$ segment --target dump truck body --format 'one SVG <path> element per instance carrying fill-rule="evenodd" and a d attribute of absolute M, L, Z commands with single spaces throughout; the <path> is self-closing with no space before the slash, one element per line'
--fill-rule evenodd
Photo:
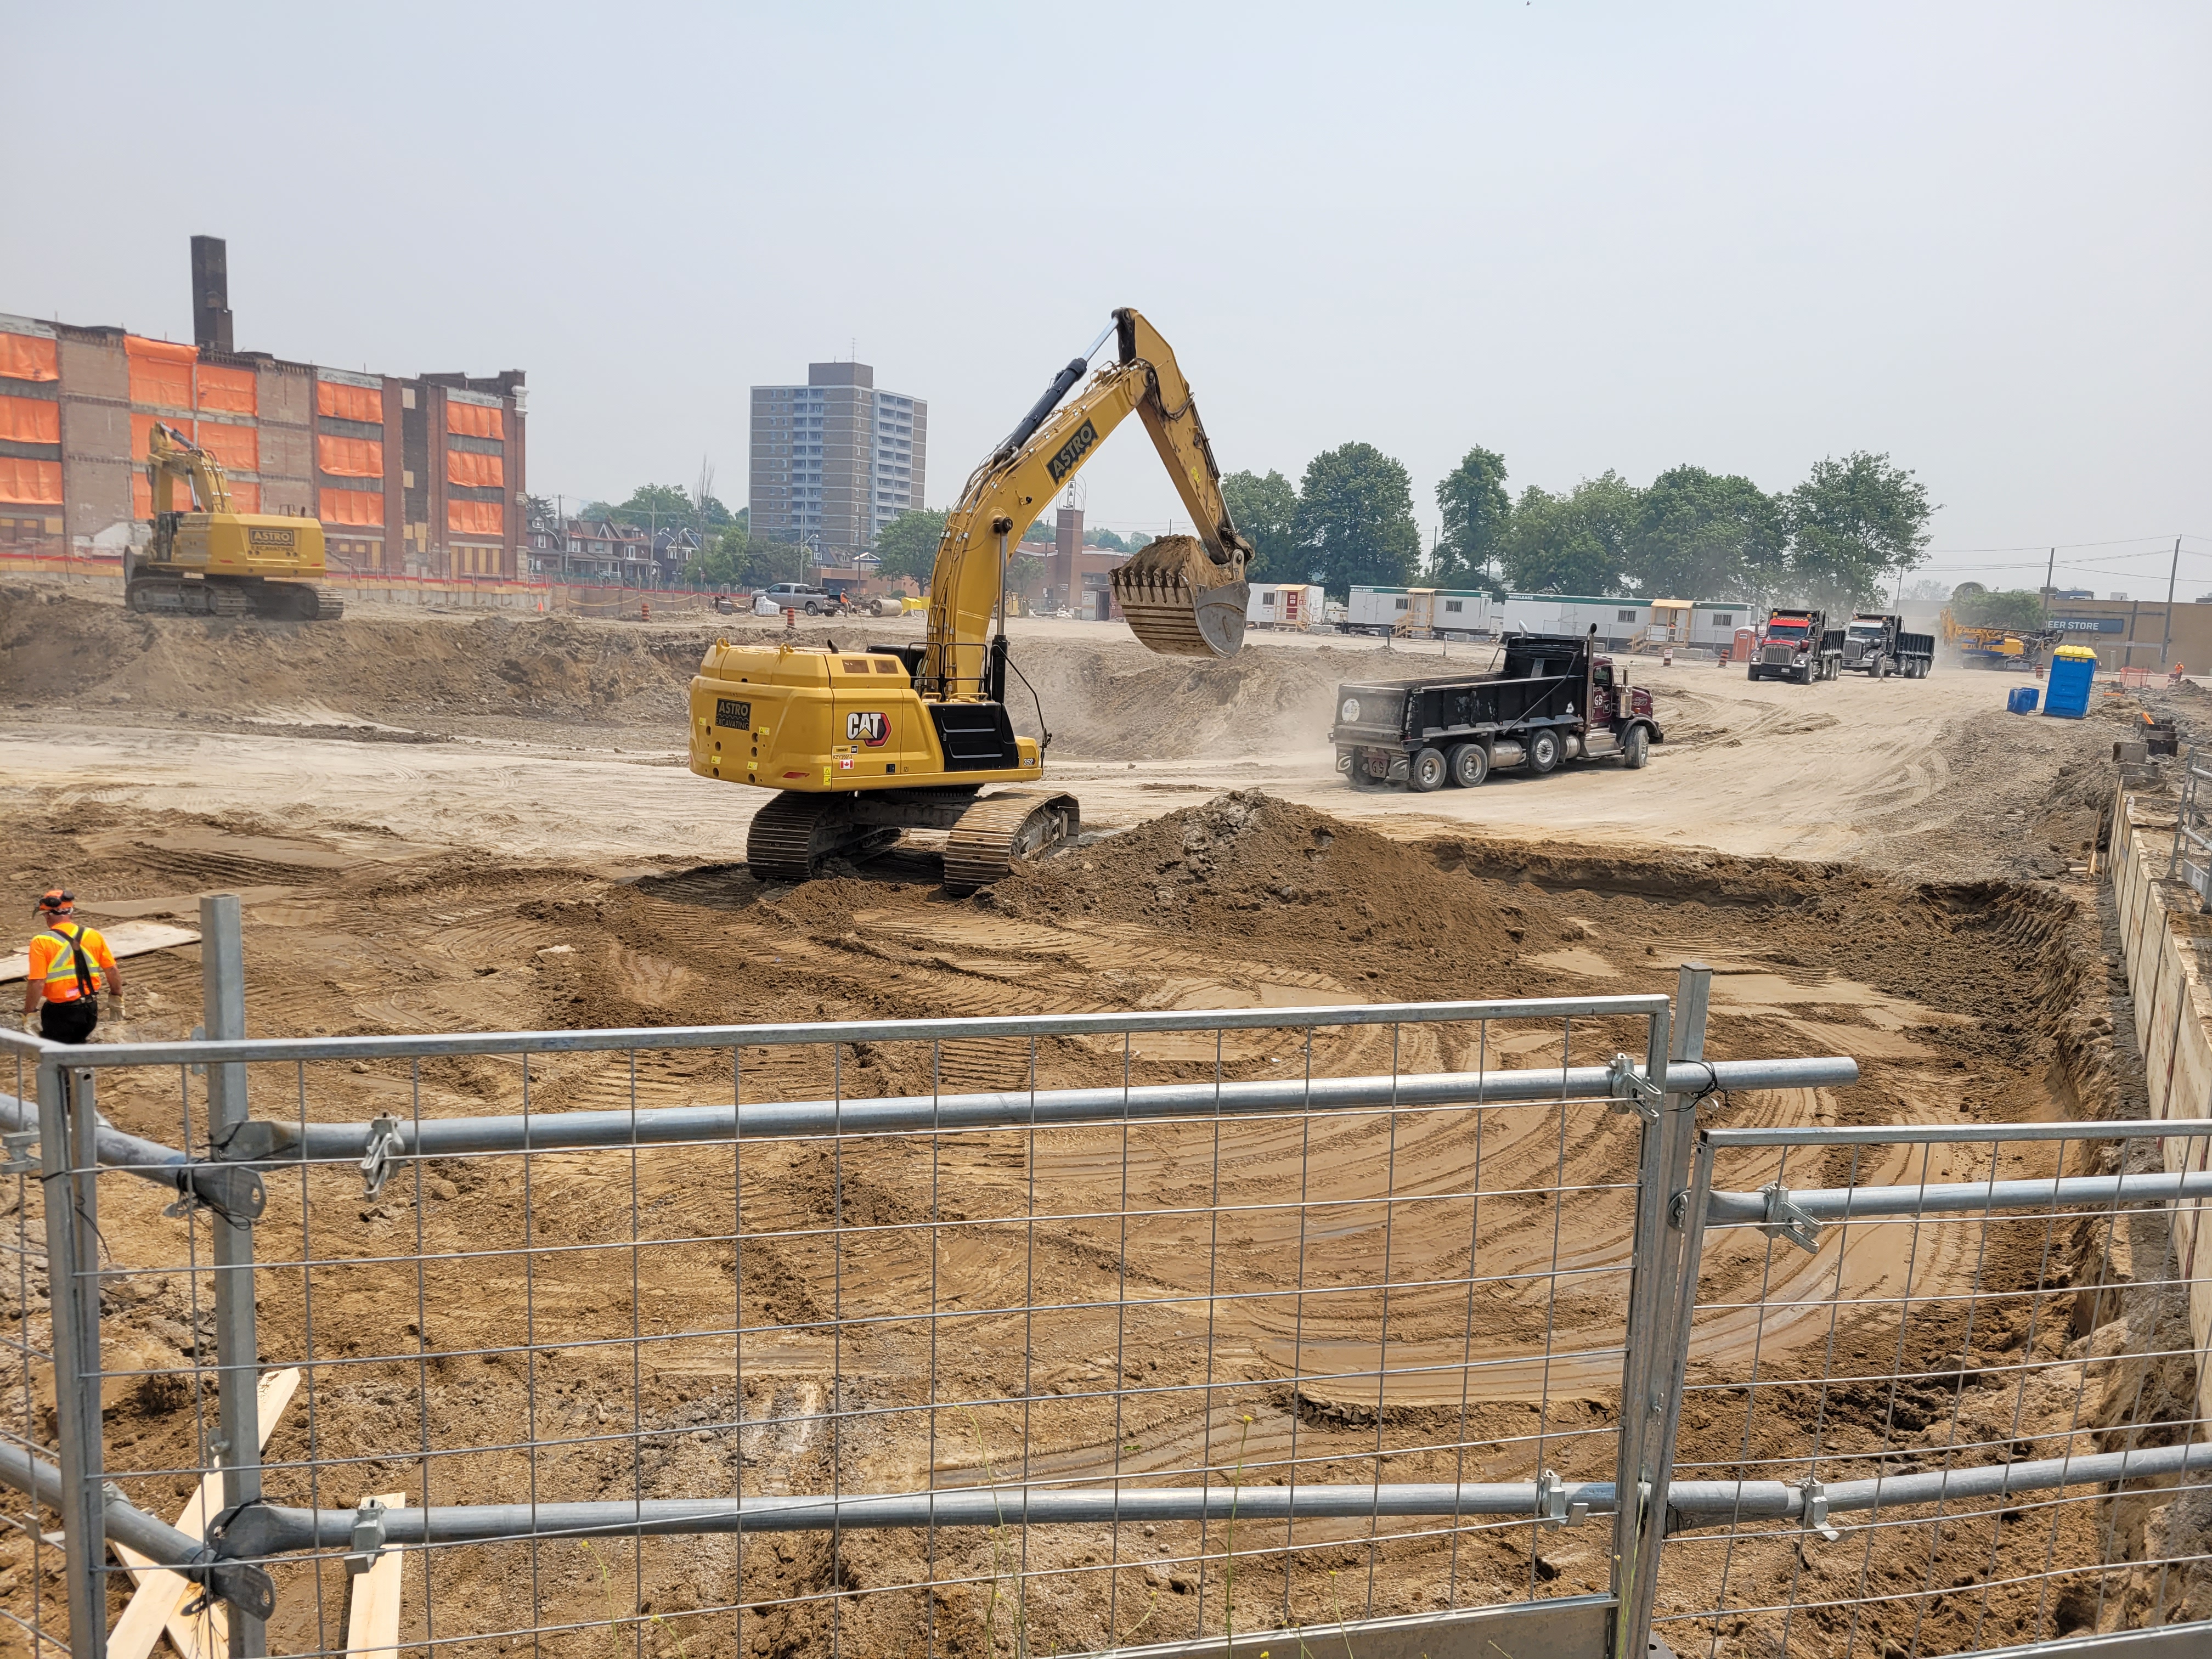
<path fill-rule="evenodd" d="M 1540 774 L 1571 759 L 1619 756 L 1628 767 L 1641 767 L 1651 744 L 1664 740 L 1646 690 L 1631 686 L 1612 659 L 1595 656 L 1585 637 L 1523 635 L 1506 641 L 1501 671 L 1473 676 L 1340 684 L 1332 737 L 1339 770 L 1357 787 L 1402 784 L 1424 792 L 1448 783 L 1477 785 L 1496 767 L 1522 766 Z"/>

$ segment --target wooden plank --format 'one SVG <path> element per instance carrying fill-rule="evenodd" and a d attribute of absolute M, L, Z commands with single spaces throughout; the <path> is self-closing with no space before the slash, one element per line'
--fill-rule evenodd
<path fill-rule="evenodd" d="M 348 1659 L 376 1655 L 397 1655 L 406 1552 L 394 1548 L 380 1552 L 367 1572 L 354 1578 L 349 1604 L 347 1632 Z M 395 1492 L 364 1498 L 356 1507 L 373 1502 L 391 1509 L 404 1506 L 406 1501 L 405 1492 Z"/>
<path fill-rule="evenodd" d="M 188 1599 L 198 1595 L 198 1588 L 180 1575 L 161 1567 L 123 1545 L 112 1543 L 112 1551 L 131 1571 L 137 1589 L 108 1637 L 108 1659 L 147 1659 L 165 1628 L 182 1659 L 223 1659 L 228 1651 L 227 1626 L 220 1606 L 211 1605 L 190 1619 L 181 1612 Z M 302 1378 L 299 1368 L 290 1368 L 263 1376 L 258 1389 L 258 1436 L 264 1447 Z M 198 1540 L 204 1535 L 205 1524 L 222 1508 L 222 1477 L 220 1471 L 209 1474 L 174 1522 L 178 1529 Z"/>
<path fill-rule="evenodd" d="M 106 938 L 112 955 L 120 959 L 198 940 L 198 930 L 163 922 L 133 921 L 122 922 L 111 928 L 94 928 Z M 0 957 L 0 982 L 23 980 L 28 968 L 28 949 Z"/>

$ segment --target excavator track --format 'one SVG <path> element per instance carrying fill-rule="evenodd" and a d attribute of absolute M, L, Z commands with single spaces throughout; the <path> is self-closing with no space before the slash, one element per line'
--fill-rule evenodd
<path fill-rule="evenodd" d="M 1008 790 L 979 799 L 963 814 L 950 833 L 944 855 L 945 891 L 958 897 L 1006 877 L 1016 863 L 1036 858 L 1076 838 L 1080 828 L 1079 805 L 1073 796 L 1050 790 Z"/>
<path fill-rule="evenodd" d="M 800 882 L 817 877 L 825 860 L 836 857 L 856 862 L 885 850 L 899 838 L 898 829 L 854 823 L 850 796 L 785 791 L 776 795 L 756 813 L 748 833 L 747 863 L 757 879 Z"/>
<path fill-rule="evenodd" d="M 247 615 L 252 606 L 245 592 L 230 585 L 156 575 L 133 578 L 125 587 L 126 607 L 139 613 L 234 617 Z"/>

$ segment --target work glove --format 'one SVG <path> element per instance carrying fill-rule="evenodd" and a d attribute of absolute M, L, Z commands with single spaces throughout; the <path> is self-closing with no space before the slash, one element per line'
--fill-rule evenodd
<path fill-rule="evenodd" d="M 25 1033 L 30 1035 L 40 1035 L 40 1017 L 35 1012 L 26 1012 L 22 1016 L 22 1028 Z"/>

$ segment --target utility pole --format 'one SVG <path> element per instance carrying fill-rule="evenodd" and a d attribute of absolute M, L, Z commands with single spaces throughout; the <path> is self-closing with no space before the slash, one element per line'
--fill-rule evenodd
<path fill-rule="evenodd" d="M 2166 601 L 2164 635 L 2161 646 L 2160 670 L 2165 671 L 2170 667 L 2169 657 L 2172 635 L 2172 609 L 2174 600 L 2181 538 L 2176 537 L 2170 568 L 2168 597 Z"/>
<path fill-rule="evenodd" d="M 2042 613 L 2045 627 L 2048 628 L 2055 564 L 2055 545 L 2050 550 L 2046 569 L 2046 580 L 2043 588 L 2043 600 Z"/>

